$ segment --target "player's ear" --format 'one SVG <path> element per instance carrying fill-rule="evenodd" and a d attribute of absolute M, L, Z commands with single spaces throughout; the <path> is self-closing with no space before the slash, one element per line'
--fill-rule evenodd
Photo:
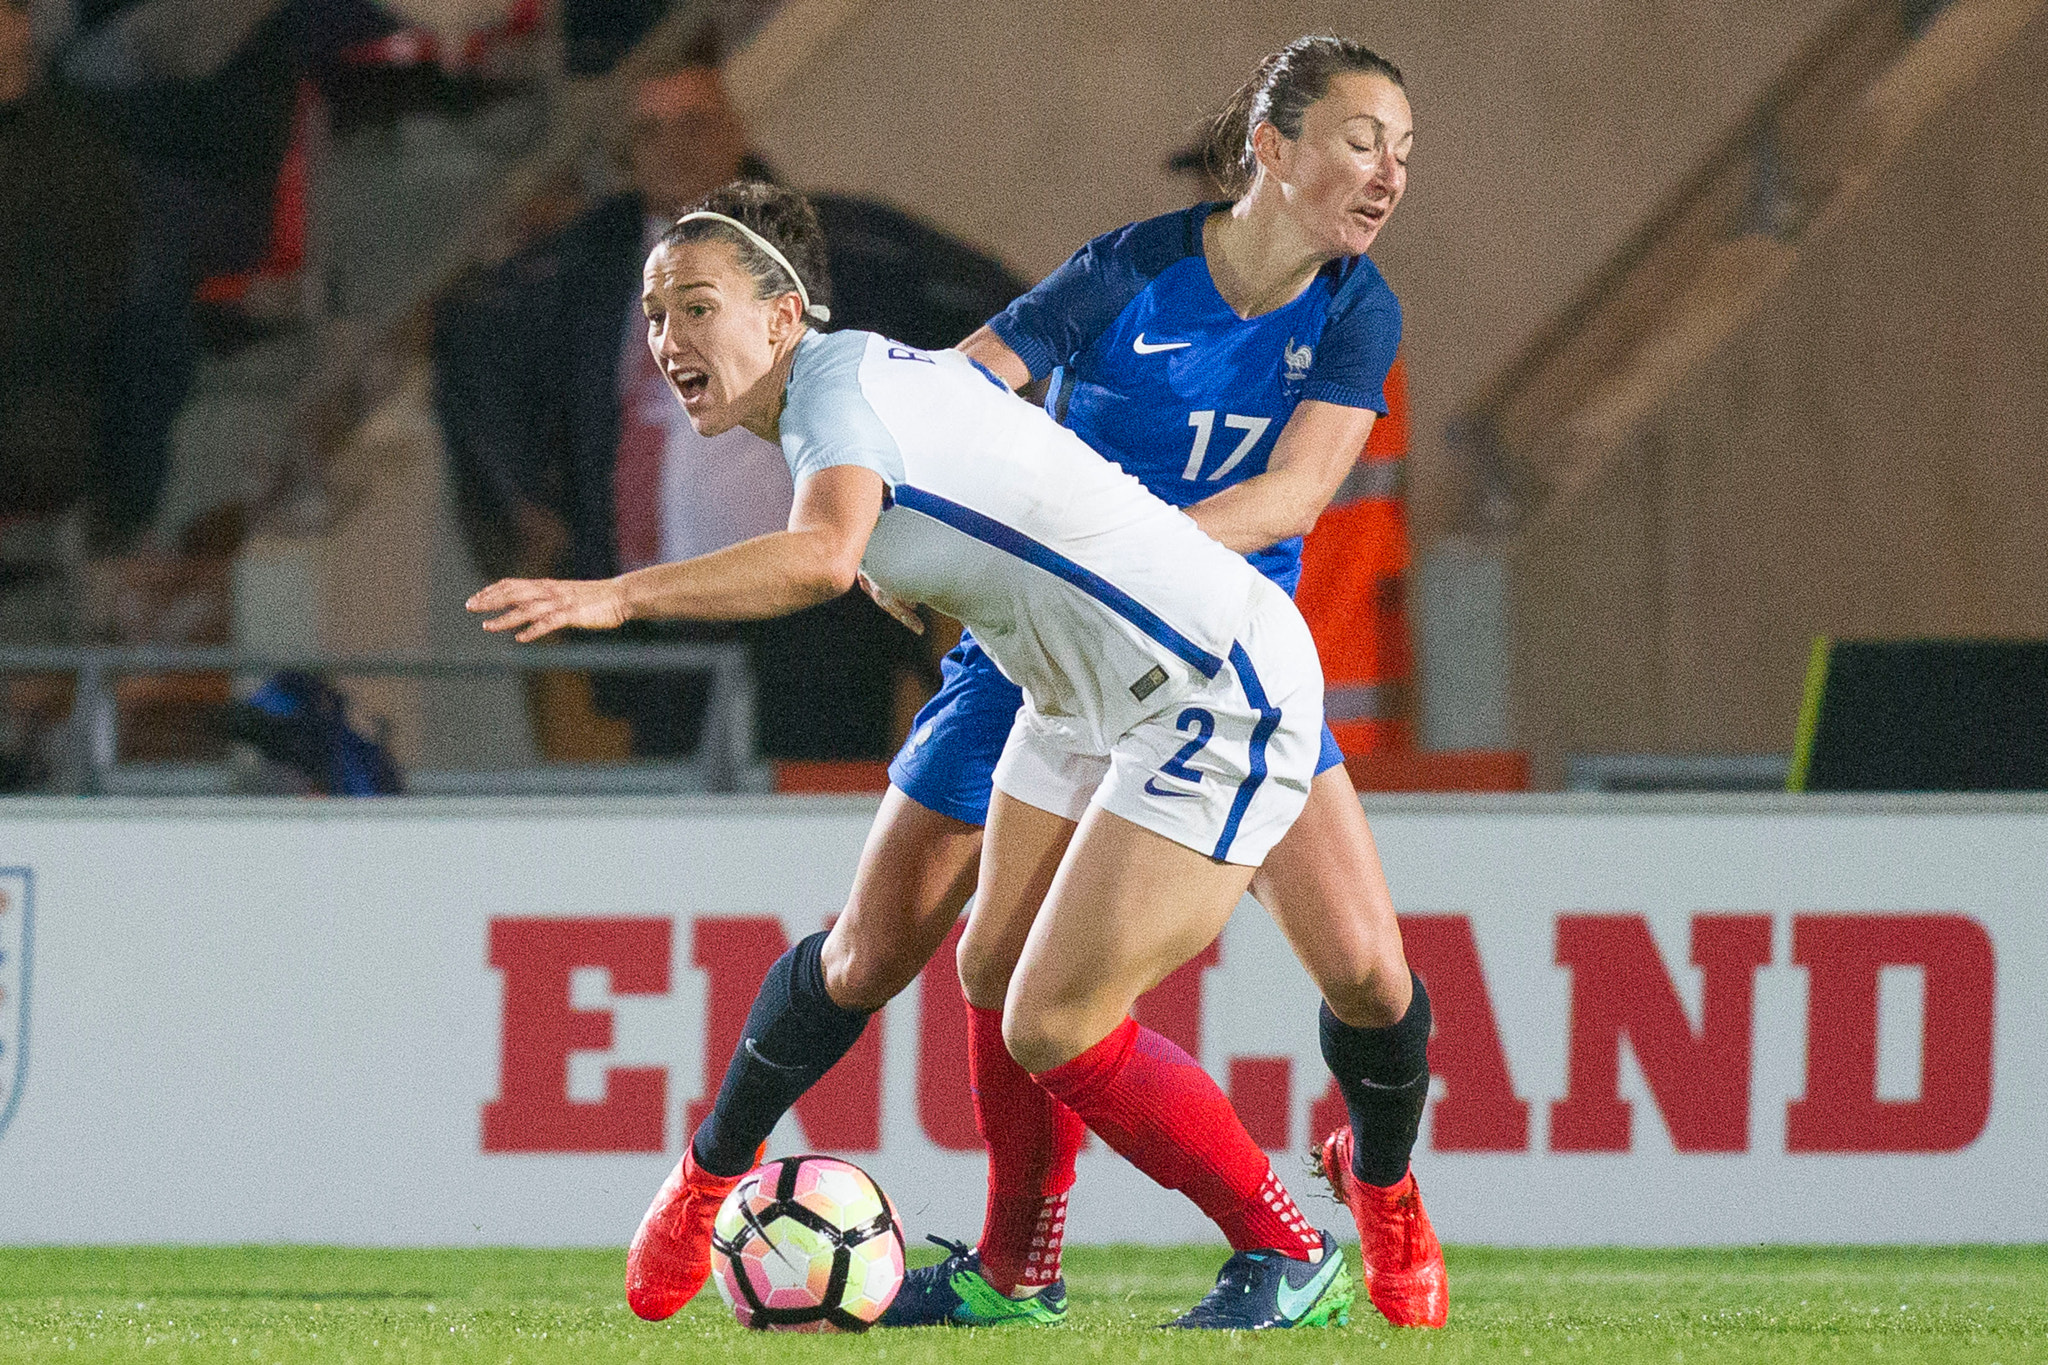
<path fill-rule="evenodd" d="M 803 305 L 797 293 L 789 292 L 778 296 L 771 305 L 770 320 L 770 338 L 772 343 L 779 344 L 795 333 L 803 323 Z"/>
<path fill-rule="evenodd" d="M 1266 121 L 1260 123 L 1251 134 L 1251 146 L 1258 165 L 1268 174 L 1278 177 L 1284 177 L 1284 158 L 1292 144 L 1272 122 Z"/>

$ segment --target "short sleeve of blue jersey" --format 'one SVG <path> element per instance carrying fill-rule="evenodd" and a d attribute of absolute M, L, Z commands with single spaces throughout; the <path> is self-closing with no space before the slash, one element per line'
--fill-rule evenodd
<path fill-rule="evenodd" d="M 1369 409 L 1384 416 L 1389 409 L 1383 389 L 1401 340 L 1402 316 L 1398 300 L 1371 260 L 1360 256 L 1344 263 L 1338 289 L 1301 394 L 1301 399 Z"/>
<path fill-rule="evenodd" d="M 895 439 L 873 409 L 861 387 L 859 376 L 870 333 L 850 330 L 826 334 L 810 333 L 802 342 L 791 373 L 780 423 L 780 444 L 795 484 L 829 466 L 852 465 L 873 469 L 892 490 L 903 479 L 904 461 Z"/>
<path fill-rule="evenodd" d="M 989 327 L 1027 366 L 1034 381 L 1070 361 L 1107 329 L 1150 281 L 1175 262 L 1200 251 L 1200 224 L 1214 205 L 1203 205 L 1125 226 L 1088 242 L 1049 276 L 989 321 Z"/>

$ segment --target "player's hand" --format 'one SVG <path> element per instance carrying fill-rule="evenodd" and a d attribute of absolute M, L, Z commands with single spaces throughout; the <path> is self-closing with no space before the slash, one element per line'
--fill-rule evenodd
<path fill-rule="evenodd" d="M 627 620 L 625 590 L 617 580 L 503 579 L 474 594 L 465 604 L 469 611 L 481 614 L 499 613 L 483 623 L 486 630 L 499 633 L 516 630 L 518 642 L 530 642 L 564 628 L 613 629 Z"/>
<path fill-rule="evenodd" d="M 874 583 L 864 572 L 857 573 L 857 581 L 862 590 L 882 609 L 914 633 L 921 635 L 925 632 L 925 623 L 913 605 L 893 596 Z"/>

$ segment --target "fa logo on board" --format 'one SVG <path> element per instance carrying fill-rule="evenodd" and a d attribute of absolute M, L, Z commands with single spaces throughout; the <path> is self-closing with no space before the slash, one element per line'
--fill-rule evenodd
<path fill-rule="evenodd" d="M 1289 385 L 1303 383 L 1313 360 L 1313 349 L 1305 344 L 1296 344 L 1291 336 L 1283 351 L 1284 379 Z"/>
<path fill-rule="evenodd" d="M 32 921 L 32 874 L 28 868 L 0 868 L 0 1137 L 4 1135 L 18 1105 L 25 1078 L 27 1055 L 29 977 Z"/>

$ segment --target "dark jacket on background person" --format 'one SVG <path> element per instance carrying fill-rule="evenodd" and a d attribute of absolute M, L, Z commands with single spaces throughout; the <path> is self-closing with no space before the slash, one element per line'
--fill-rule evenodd
<path fill-rule="evenodd" d="M 95 466 L 106 384 L 117 360 L 122 297 L 128 275 L 134 213 L 129 183 L 118 150 L 88 109 L 47 85 L 0 109 L 0 516 L 58 512 L 87 492 Z"/>
<path fill-rule="evenodd" d="M 460 284 L 438 306 L 434 340 L 435 398 L 450 456 L 462 519 L 480 568 L 490 577 L 512 570 L 513 511 L 522 500 L 551 510 L 570 528 L 569 573 L 584 579 L 618 573 L 612 483 L 621 430 L 620 367 L 629 317 L 638 310 L 646 211 L 640 196 L 628 194 L 598 203 L 561 233 Z M 918 653 L 912 636 L 857 593 L 750 631 L 759 691 L 757 718 L 764 755 L 782 758 L 882 758 L 888 747 L 895 673 Z M 924 348 L 954 345 L 1022 292 L 1023 285 L 1000 264 L 904 213 L 873 201 L 824 194 L 812 198 L 827 240 L 833 326 L 876 331 Z M 651 728 L 636 696 L 647 684 L 599 680 L 599 704 L 635 720 L 636 733 Z M 670 753 L 694 744 L 694 723 L 683 737 L 658 746 Z"/>
<path fill-rule="evenodd" d="M 122 36 L 153 14 L 170 13 L 168 34 L 198 33 L 208 6 L 201 0 L 81 0 L 78 30 L 56 62 L 66 90 L 95 109 L 122 149 L 137 208 L 125 278 L 122 326 L 148 344 L 129 346 L 109 378 L 97 453 L 95 538 L 104 550 L 126 549 L 155 519 L 170 472 L 172 431 L 194 385 L 202 342 L 192 297 L 201 279 L 256 266 L 269 242 L 276 185 L 290 144 L 301 81 L 347 44 L 391 30 L 391 19 L 368 0 L 281 0 L 244 7 L 254 25 L 216 54 L 198 41 L 199 55 L 136 49 Z"/>

